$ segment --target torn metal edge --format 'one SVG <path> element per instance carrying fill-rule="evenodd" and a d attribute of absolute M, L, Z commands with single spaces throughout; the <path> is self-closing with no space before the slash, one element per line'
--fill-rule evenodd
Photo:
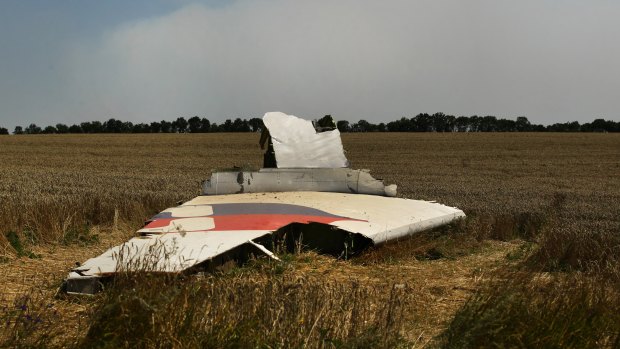
<path fill-rule="evenodd" d="M 346 168 L 289 168 L 283 169 L 278 168 L 274 169 L 262 169 L 258 171 L 232 171 L 214 172 L 209 179 L 202 182 L 202 195 L 221 195 L 247 193 L 280 192 L 293 192 L 308 191 L 361 194 L 393 197 L 397 196 L 397 186 L 393 184 L 387 185 L 380 179 L 372 177 L 368 170 L 357 170 Z"/>

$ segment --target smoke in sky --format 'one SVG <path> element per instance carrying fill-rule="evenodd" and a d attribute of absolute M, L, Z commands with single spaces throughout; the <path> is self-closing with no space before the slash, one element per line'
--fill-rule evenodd
<path fill-rule="evenodd" d="M 499 117 L 527 116 L 532 122 L 549 123 L 577 120 L 588 121 L 598 117 L 618 120 L 620 105 L 620 44 L 619 5 L 611 1 L 563 1 L 429 0 L 413 1 L 331 0 L 297 1 L 274 0 L 239 1 L 227 6 L 211 7 L 199 4 L 189 4 L 169 14 L 127 22 L 107 29 L 94 38 L 79 38 L 66 47 L 58 57 L 59 81 L 42 81 L 55 92 L 31 96 L 41 102 L 23 108 L 31 115 L 45 115 L 42 124 L 63 121 L 103 120 L 112 117 L 139 122 L 200 115 L 219 122 L 225 118 L 261 116 L 264 112 L 277 110 L 310 118 L 332 113 L 338 119 L 385 121 L 424 112 L 443 112 L 458 115 L 495 115 Z M 12 113 L 19 116 L 19 108 L 7 101 Z"/>

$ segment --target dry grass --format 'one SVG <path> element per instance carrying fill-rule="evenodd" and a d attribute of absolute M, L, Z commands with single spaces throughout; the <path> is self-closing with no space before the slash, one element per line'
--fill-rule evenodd
<path fill-rule="evenodd" d="M 161 298 L 153 299 L 153 324 L 146 331 L 166 332 L 157 344 L 140 337 L 125 345 L 192 347 L 204 345 L 281 346 L 302 346 L 308 337 L 310 347 L 365 347 L 355 339 L 363 333 L 375 333 L 364 342 L 385 346 L 396 344 L 412 347 L 431 345 L 458 347 L 463 343 L 440 336 L 446 328 L 464 338 L 480 338 L 480 328 L 501 328 L 514 320 L 513 332 L 494 337 L 498 346 L 519 345 L 504 339 L 527 330 L 527 321 L 518 321 L 519 310 L 541 315 L 552 309 L 559 316 L 572 316 L 576 325 L 588 315 L 577 308 L 584 299 L 594 306 L 594 320 L 611 319 L 604 326 L 617 326 L 619 321 L 603 309 L 614 309 L 620 287 L 620 180 L 620 135 L 611 134 L 344 134 L 343 141 L 353 168 L 369 168 L 374 175 L 399 184 L 399 196 L 440 202 L 464 209 L 469 218 L 456 225 L 375 249 L 351 261 L 339 261 L 309 253 L 293 256 L 281 266 L 258 262 L 240 270 L 245 274 L 193 280 L 155 280 L 147 283 L 151 288 L 172 287 L 171 304 L 179 304 L 176 321 L 166 322 L 164 314 L 172 311 Z M 93 328 L 112 326 L 100 317 L 106 306 L 119 307 L 116 314 L 128 321 L 138 321 L 125 311 L 135 304 L 121 286 L 104 295 L 87 300 L 52 298 L 56 285 L 75 261 L 81 261 L 129 237 L 146 217 L 200 193 L 200 183 L 213 169 L 237 166 L 260 167 L 262 156 L 255 134 L 185 134 L 181 135 L 62 135 L 0 137 L 0 280 L 5 309 L 0 318 L 8 323 L 0 332 L 5 346 L 83 346 L 86 332 L 91 343 L 103 340 Z M 388 293 L 397 284 L 411 292 L 397 296 L 403 320 L 386 331 L 386 318 L 379 309 L 363 302 L 372 295 Z M 317 309 L 319 298 L 346 311 L 328 315 L 334 326 L 326 326 L 319 311 L 305 311 L 297 337 L 281 338 L 299 319 L 286 311 L 292 301 L 304 302 L 304 309 Z M 592 341 L 571 341 L 565 326 L 545 330 L 558 341 L 535 344 L 575 346 L 583 342 L 614 346 L 614 333 L 585 330 L 580 334 Z M 188 310 L 196 311 L 186 327 L 206 335 L 228 324 L 230 331 L 217 342 L 181 341 L 175 333 L 184 329 L 175 326 Z M 539 274 L 549 278 L 547 291 L 525 285 L 506 298 L 488 290 L 506 290 L 505 274 L 525 275 L 523 285 L 536 284 Z M 232 296 L 235 289 L 251 288 L 250 298 L 218 298 L 217 307 L 193 294 L 224 287 L 228 279 Z M 27 314 L 19 311 L 26 302 L 35 313 L 52 317 L 45 307 L 56 310 L 54 327 L 17 325 Z M 487 315 L 505 311 L 506 317 L 488 316 L 476 326 L 466 327 L 462 323 L 477 324 L 474 320 L 461 321 L 484 308 Z M 371 319 L 368 327 L 341 320 L 362 309 L 366 312 L 358 319 Z M 302 291 L 290 295 L 284 291 L 291 281 L 308 280 Z M 267 280 L 284 299 L 276 301 L 265 296 Z M 253 332 L 263 319 L 274 324 L 270 331 Z M 307 326 L 308 322 L 322 325 L 327 339 Z M 219 323 L 203 323 L 215 310 Z M 232 318 L 231 308 L 242 310 L 245 317 Z M 254 298 L 262 310 L 244 307 Z M 608 291 L 603 297 L 590 291 L 603 287 Z M 141 290 L 136 296 L 151 299 L 148 290 Z M 281 318 L 267 310 L 284 308 Z M 235 334 L 253 334 L 241 343 Z M 575 297 L 560 296 L 570 288 Z M 559 321 L 539 315 L 540 321 Z M 360 330 L 374 326 L 384 331 Z M 17 236 L 22 247 L 17 248 L 13 236 Z M 514 299 L 513 304 L 497 300 Z M 491 277 L 493 287 L 485 287 Z"/>
<path fill-rule="evenodd" d="M 338 347 L 340 342 L 352 347 L 368 346 L 381 347 L 396 347 L 401 341 L 400 334 L 405 318 L 403 314 L 410 309 L 415 297 L 410 288 L 387 285 L 368 285 L 357 282 L 340 283 L 309 276 L 302 277 L 285 274 L 266 278 L 251 272 L 245 274 L 223 275 L 190 280 L 166 279 L 151 280 L 140 278 L 116 279 L 113 288 L 108 291 L 83 342 L 85 347 L 120 348 L 149 348 L 182 346 L 195 348 L 214 347 L 220 348 L 291 347 L 302 347 L 310 343 L 324 347 Z"/>
<path fill-rule="evenodd" d="M 116 135 L 82 136 L 3 137 L 0 141 L 0 158 L 3 164 L 0 170 L 0 224 L 5 231 L 31 232 L 30 239 L 45 242 L 60 242 L 72 230 L 83 230 L 85 226 L 112 225 L 115 221 L 128 222 L 135 225 L 167 206 L 174 205 L 177 201 L 190 198 L 200 193 L 200 181 L 208 176 L 212 168 L 233 166 L 251 161 L 257 162 L 261 152 L 254 146 L 255 140 L 247 136 L 233 140 L 230 136 L 217 134 L 206 137 L 191 135 L 150 135 L 120 136 Z"/>
<path fill-rule="evenodd" d="M 555 276 L 544 274 L 520 273 L 512 272 L 501 274 L 473 296 L 456 314 L 448 329 L 442 337 L 444 347 L 463 348 L 497 348 L 501 347 L 520 348 L 618 348 L 620 344 L 620 294 L 618 289 L 610 286 L 603 280 L 578 274 Z"/>

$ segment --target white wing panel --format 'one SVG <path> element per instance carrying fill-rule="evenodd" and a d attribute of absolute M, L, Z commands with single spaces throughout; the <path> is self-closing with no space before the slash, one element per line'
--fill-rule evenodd
<path fill-rule="evenodd" d="M 178 207 L 168 209 L 157 215 L 140 231 L 143 235 L 108 250 L 100 256 L 90 259 L 70 273 L 67 282 L 76 293 L 92 293 L 93 288 L 84 287 L 79 281 L 107 275 L 120 271 L 130 271 L 139 270 L 165 272 L 179 272 L 211 259 L 255 239 L 269 234 L 290 223 L 319 223 L 329 225 L 370 238 L 376 245 L 448 223 L 465 215 L 461 210 L 432 202 L 368 195 L 321 192 L 280 192 L 276 193 L 251 193 L 227 195 L 199 196 Z"/>
<path fill-rule="evenodd" d="M 177 272 L 186 269 L 226 252 L 251 240 L 271 233 L 267 231 L 212 231 L 210 232 L 189 232 L 185 234 L 171 233 L 136 237 L 121 245 L 113 247 L 97 257 L 90 259 L 74 270 L 82 276 L 98 276 L 113 273 L 122 270 L 126 271 L 139 270 L 144 271 Z"/>
<path fill-rule="evenodd" d="M 191 205 L 234 203 L 283 203 L 307 207 L 324 211 L 327 213 L 351 219 L 336 221 L 330 224 L 352 232 L 360 233 L 370 238 L 377 244 L 436 227 L 448 223 L 465 215 L 461 210 L 434 202 L 368 195 L 320 192 L 282 192 L 280 193 L 253 193 L 212 196 L 200 196 L 184 204 Z"/>

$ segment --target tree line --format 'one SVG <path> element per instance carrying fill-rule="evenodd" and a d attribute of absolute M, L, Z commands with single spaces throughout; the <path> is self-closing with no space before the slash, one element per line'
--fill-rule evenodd
<path fill-rule="evenodd" d="M 548 125 L 532 124 L 525 116 L 519 116 L 514 120 L 489 116 L 455 116 L 442 113 L 429 114 L 421 113 L 411 118 L 402 117 L 401 119 L 385 123 L 374 124 L 364 120 L 352 123 L 345 120 L 338 121 L 336 125 L 340 132 L 620 132 L 620 123 L 609 120 L 597 119 L 589 123 L 581 124 L 577 121 Z M 172 121 L 163 120 L 158 122 L 144 123 L 133 123 L 112 118 L 103 122 L 97 121 L 83 122 L 79 124 L 67 125 L 60 123 L 43 127 L 37 125 L 33 123 L 26 127 L 16 126 L 12 134 L 68 134 L 119 133 L 200 133 L 223 132 L 260 132 L 263 127 L 262 118 L 246 118 L 226 119 L 223 123 L 218 124 L 203 117 L 195 116 L 187 119 L 180 117 Z M 10 134 L 8 129 L 0 127 L 0 134 Z"/>
<path fill-rule="evenodd" d="M 262 119 L 258 118 L 243 119 L 237 118 L 233 120 L 229 119 L 220 124 L 210 122 L 207 118 L 202 118 L 195 116 L 188 119 L 180 117 L 172 121 L 163 120 L 158 122 L 144 123 L 133 123 L 129 121 L 123 121 L 112 118 L 104 122 L 98 121 L 83 122 L 79 124 L 68 125 L 60 123 L 44 127 L 41 127 L 33 123 L 26 127 L 16 126 L 13 133 L 17 135 L 22 134 L 77 134 L 109 133 L 197 133 L 220 132 L 257 132 L 261 130 L 263 125 Z M 8 134 L 7 128 L 0 128 L 0 133 Z"/>

